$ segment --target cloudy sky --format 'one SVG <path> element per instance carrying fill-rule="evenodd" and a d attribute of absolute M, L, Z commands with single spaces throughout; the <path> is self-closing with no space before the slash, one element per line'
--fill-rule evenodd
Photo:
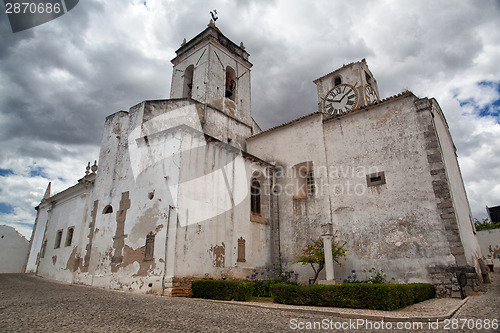
<path fill-rule="evenodd" d="M 12 33 L 5 10 L 0 15 L 0 224 L 12 225 L 29 239 L 35 216 L 35 207 L 41 200 L 48 182 L 52 181 L 53 193 L 75 184 L 84 174 L 87 162 L 98 158 L 100 138 L 105 117 L 114 112 L 128 109 L 142 100 L 168 98 L 172 71 L 171 60 L 183 39 L 190 39 L 206 28 L 212 10 L 216 8 L 220 17 L 216 24 L 226 36 L 238 44 L 243 41 L 254 65 L 252 72 L 252 108 L 254 117 L 264 130 L 316 110 L 317 102 L 313 80 L 345 64 L 365 58 L 378 83 L 381 98 L 389 97 L 407 89 L 422 97 L 435 97 L 443 109 L 456 145 L 463 176 L 474 217 L 486 217 L 485 206 L 500 205 L 500 16 L 500 1 L 413 0 L 335 1 L 330 0 L 302 1 L 297 0 L 219 1 L 172 0 L 124 1 L 82 0 L 74 9 L 57 19 L 25 31 Z"/>

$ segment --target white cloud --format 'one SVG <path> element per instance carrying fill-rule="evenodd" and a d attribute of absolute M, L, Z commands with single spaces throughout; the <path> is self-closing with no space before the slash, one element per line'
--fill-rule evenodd
<path fill-rule="evenodd" d="M 16 158 L 9 159 L 0 164 L 1 169 L 12 170 L 13 174 L 6 176 L 0 176 L 0 202 L 9 204 L 13 208 L 13 212 L 6 214 L 0 212 L 0 224 L 5 224 L 13 226 L 21 233 L 29 239 L 31 235 L 32 226 L 34 222 L 36 213 L 34 208 L 38 205 L 46 190 L 49 181 L 52 182 L 51 191 L 52 195 L 62 191 L 71 186 L 75 185 L 78 179 L 83 177 L 88 161 L 93 161 L 98 158 L 99 151 L 97 146 L 79 146 L 72 149 L 58 161 L 41 158 L 34 159 L 27 157 Z M 42 175 L 32 175 L 32 170 L 40 170 Z"/>

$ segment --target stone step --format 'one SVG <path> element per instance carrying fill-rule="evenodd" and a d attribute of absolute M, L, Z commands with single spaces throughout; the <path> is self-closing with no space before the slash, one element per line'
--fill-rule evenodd
<path fill-rule="evenodd" d="M 192 292 L 191 288 L 183 287 L 174 287 L 171 292 L 171 295 L 169 296 L 176 297 L 192 297 Z"/>

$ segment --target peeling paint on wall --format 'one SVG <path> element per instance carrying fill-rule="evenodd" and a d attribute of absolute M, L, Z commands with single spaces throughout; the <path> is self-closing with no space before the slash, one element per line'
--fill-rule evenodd
<path fill-rule="evenodd" d="M 225 267 L 225 245 L 222 241 L 222 245 L 218 245 L 212 246 L 209 250 L 209 251 L 213 257 L 213 265 L 216 267 L 221 268 Z"/>
<path fill-rule="evenodd" d="M 146 276 L 150 273 L 152 273 L 156 267 L 155 261 L 144 261 L 145 250 L 145 246 L 143 246 L 134 250 L 130 246 L 126 245 L 124 247 L 124 253 L 122 262 L 118 263 L 112 263 L 111 268 L 113 273 L 118 272 L 120 268 L 124 268 L 136 262 L 139 264 L 139 268 L 137 272 L 132 277 Z"/>
<path fill-rule="evenodd" d="M 114 254 L 112 260 L 113 263 L 118 263 L 122 262 L 123 258 L 122 252 L 124 245 L 125 238 L 128 236 L 124 234 L 124 229 L 127 211 L 130 207 L 131 202 L 129 198 L 129 191 L 122 193 L 120 204 L 120 208 L 116 216 L 116 220 L 117 224 L 115 236 L 113 238 L 113 242 Z"/>
<path fill-rule="evenodd" d="M 82 271 L 83 262 L 83 258 L 78 254 L 77 253 L 78 248 L 74 247 L 72 252 L 68 260 L 66 265 L 66 269 L 76 273 L 79 267 Z"/>
<path fill-rule="evenodd" d="M 90 264 L 91 253 L 94 234 L 94 230 L 97 212 L 98 202 L 98 200 L 94 200 L 93 208 L 91 214 L 91 221 L 89 225 L 89 234 L 88 236 L 89 240 L 86 246 L 86 253 L 84 259 L 84 264 L 82 268 L 82 272 L 88 272 L 89 262 Z M 98 228 L 96 231 L 97 232 Z"/>
<path fill-rule="evenodd" d="M 160 211 L 159 206 L 159 202 L 155 202 L 155 204 L 144 212 L 143 215 L 138 218 L 131 231 L 129 236 L 129 240 L 131 243 L 135 243 L 141 238 L 145 238 L 147 234 L 155 229 L 158 221 L 163 217 Z"/>

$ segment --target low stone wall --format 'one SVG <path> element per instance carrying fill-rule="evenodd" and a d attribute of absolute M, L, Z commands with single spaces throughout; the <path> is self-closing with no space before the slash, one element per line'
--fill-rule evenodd
<path fill-rule="evenodd" d="M 437 266 L 429 269 L 433 284 L 436 290 L 436 297 L 441 298 L 448 297 L 459 298 L 461 297 L 459 279 L 462 274 L 464 275 L 467 282 L 466 286 L 463 288 L 465 296 L 470 295 L 471 292 L 481 290 L 481 283 L 478 275 L 476 272 L 474 267 L 468 266 Z"/>

